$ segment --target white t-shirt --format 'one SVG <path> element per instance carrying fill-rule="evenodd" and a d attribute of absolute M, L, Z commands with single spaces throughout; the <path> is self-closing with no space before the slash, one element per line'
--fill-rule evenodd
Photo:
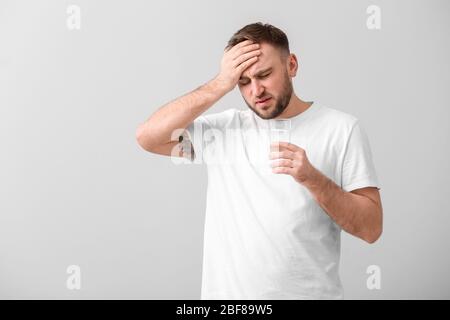
<path fill-rule="evenodd" d="M 193 146 L 196 155 L 192 162 L 207 164 L 208 179 L 206 213 L 205 218 L 201 299 L 343 299 L 343 288 L 339 277 L 340 237 L 341 229 L 317 203 L 308 189 L 286 174 L 272 174 L 269 162 L 270 129 L 269 121 L 261 118 L 250 110 L 229 109 L 223 112 L 201 116 L 188 126 L 185 135 Z M 304 149 L 312 165 L 346 191 L 370 186 L 379 187 L 368 139 L 358 119 L 353 116 L 314 102 L 308 109 L 291 119 L 290 142 Z"/>

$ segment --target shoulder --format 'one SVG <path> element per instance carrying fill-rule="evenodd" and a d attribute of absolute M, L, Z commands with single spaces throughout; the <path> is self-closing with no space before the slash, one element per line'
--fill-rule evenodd
<path fill-rule="evenodd" d="M 220 127 L 227 127 L 231 125 L 231 124 L 239 115 L 240 110 L 234 108 L 230 108 L 223 111 L 212 113 L 207 114 L 203 114 L 197 118 L 209 124 L 210 126 L 219 128 Z"/>
<path fill-rule="evenodd" d="M 345 112 L 340 109 L 330 107 L 326 105 L 321 105 L 321 115 L 327 119 L 327 120 L 331 120 L 341 125 L 349 125 L 351 126 L 358 122 L 358 118 L 355 116 L 349 113 Z"/>
<path fill-rule="evenodd" d="M 340 109 L 330 107 L 326 105 L 321 105 L 317 113 L 317 120 L 329 129 L 331 129 L 336 132 L 339 132 L 345 134 L 350 134 L 354 127 L 358 125 L 360 121 L 357 117 Z"/>
<path fill-rule="evenodd" d="M 240 111 L 234 108 L 230 108 L 219 112 L 213 112 L 205 114 L 203 114 L 200 116 L 209 120 L 216 119 L 225 119 L 232 118 Z"/>

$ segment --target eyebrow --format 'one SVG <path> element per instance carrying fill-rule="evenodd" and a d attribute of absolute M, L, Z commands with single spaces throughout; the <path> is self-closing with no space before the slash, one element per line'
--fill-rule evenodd
<path fill-rule="evenodd" d="M 267 72 L 272 70 L 272 67 L 271 67 L 264 69 L 255 73 L 255 76 L 259 76 Z M 249 77 L 241 76 L 239 80 L 245 79 L 249 79 L 247 78 Z"/>

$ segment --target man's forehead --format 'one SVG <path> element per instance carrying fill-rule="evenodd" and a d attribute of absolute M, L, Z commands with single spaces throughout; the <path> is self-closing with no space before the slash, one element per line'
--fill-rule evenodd
<path fill-rule="evenodd" d="M 244 71 L 241 75 L 241 78 L 245 78 L 254 77 L 259 75 L 272 69 L 274 69 L 273 68 L 272 64 L 266 63 L 264 65 L 258 66 L 252 66 Z"/>
<path fill-rule="evenodd" d="M 275 68 L 279 53 L 272 45 L 263 42 L 261 45 L 261 53 L 257 62 L 254 63 L 241 74 L 241 78 L 246 78 L 255 77 L 266 71 L 271 68 Z"/>

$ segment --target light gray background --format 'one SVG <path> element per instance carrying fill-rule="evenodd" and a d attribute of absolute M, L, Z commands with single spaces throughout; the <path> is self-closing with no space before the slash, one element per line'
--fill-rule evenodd
<path fill-rule="evenodd" d="M 300 65 L 294 88 L 299 96 L 354 115 L 359 118 L 368 133 L 380 182 L 384 213 L 384 235 L 372 246 L 343 232 L 341 273 L 347 299 L 385 299 L 450 298 L 449 191 L 449 43 L 450 1 L 316 1 L 99 1 L 9 1 L 0 1 L 0 299 L 57 299 L 198 299 L 200 295 L 203 230 L 207 176 L 205 165 L 174 165 L 169 158 L 144 152 L 135 141 L 135 128 L 163 104 L 203 84 L 217 74 L 224 46 L 233 33 L 246 24 L 259 21 L 272 23 L 286 32 Z M 213 113 L 232 107 L 247 109 L 237 88 L 206 112 Z M 71 3 L 81 7 L 81 31 L 70 31 L 66 26 L 67 8 Z M 82 273 L 81 290 L 68 291 L 66 267 L 79 264 Z M 371 3 L 381 7 L 381 30 L 368 30 L 366 9 Z M 366 268 L 373 263 L 381 268 L 381 290 L 368 290 Z"/>

